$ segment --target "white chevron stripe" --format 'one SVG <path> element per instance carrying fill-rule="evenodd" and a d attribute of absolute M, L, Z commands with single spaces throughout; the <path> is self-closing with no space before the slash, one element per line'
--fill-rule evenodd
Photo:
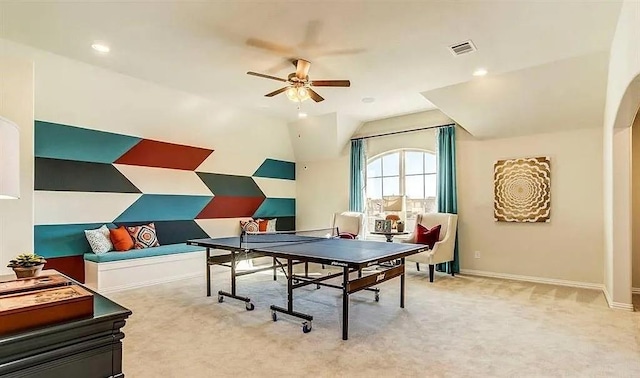
<path fill-rule="evenodd" d="M 253 177 L 253 179 L 266 196 L 266 197 L 283 198 L 296 198 L 296 182 L 293 180 L 278 179 L 270 178 Z"/>
<path fill-rule="evenodd" d="M 195 172 L 182 170 L 161 168 L 135 166 L 119 164 L 114 164 L 115 167 L 145 194 L 166 194 L 189 195 L 211 195 L 212 193 L 197 175 Z"/>
<path fill-rule="evenodd" d="M 111 222 L 119 215 L 139 198 L 142 194 L 120 193 L 72 192 L 51 191 L 34 191 L 34 206 L 35 212 L 34 216 L 36 225 L 53 224 L 96 223 L 107 223 Z"/>
<path fill-rule="evenodd" d="M 195 220 L 198 225 L 211 237 L 222 237 L 239 236 L 241 231 L 240 226 L 240 220 L 248 220 L 252 218 L 220 218 L 218 219 L 199 219 Z"/>
<path fill-rule="evenodd" d="M 247 176 L 252 176 L 253 174 L 265 160 L 265 156 L 245 156 L 246 153 L 239 149 L 232 151 L 219 151 L 216 149 L 197 169 L 198 172 L 214 173 Z"/>

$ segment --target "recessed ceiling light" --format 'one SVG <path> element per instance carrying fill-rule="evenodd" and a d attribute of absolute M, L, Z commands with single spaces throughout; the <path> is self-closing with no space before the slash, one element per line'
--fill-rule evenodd
<path fill-rule="evenodd" d="M 483 68 L 478 68 L 480 69 L 476 69 L 473 73 L 474 76 L 485 76 L 488 72 L 487 70 Z"/>
<path fill-rule="evenodd" d="M 371 97 L 365 97 L 364 99 L 363 97 L 361 101 L 364 103 L 373 103 L 375 100 L 375 98 Z"/>
<path fill-rule="evenodd" d="M 307 113 L 303 112 L 299 112 L 298 114 L 298 118 L 304 119 L 302 118 L 307 118 Z"/>
<path fill-rule="evenodd" d="M 108 53 L 110 50 L 109 46 L 106 45 L 102 43 L 95 43 L 90 46 L 95 50 L 101 53 Z"/>

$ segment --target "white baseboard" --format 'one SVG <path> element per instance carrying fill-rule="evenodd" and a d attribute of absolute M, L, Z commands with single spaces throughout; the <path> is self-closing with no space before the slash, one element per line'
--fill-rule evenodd
<path fill-rule="evenodd" d="M 102 289 L 98 290 L 102 294 L 106 294 L 133 289 L 155 285 L 160 284 L 174 282 L 183 280 L 192 279 L 198 277 L 207 277 L 201 272 L 196 272 L 192 273 L 178 276 L 174 276 L 165 278 L 133 283 Z"/>
<path fill-rule="evenodd" d="M 614 302 L 605 285 L 603 288 L 603 292 L 605 296 L 605 298 L 610 308 L 628 311 L 634 311 L 634 307 L 632 303 L 628 303 Z M 632 288 L 632 294 L 633 292 L 634 288 Z"/>
<path fill-rule="evenodd" d="M 636 288 L 632 288 L 632 294 L 640 294 L 640 287 Z"/>
<path fill-rule="evenodd" d="M 622 303 L 613 301 L 605 286 L 602 284 L 573 281 L 527 276 L 509 274 L 465 269 L 461 269 L 459 273 L 469 275 L 494 278 L 522 281 L 555 285 L 562 286 L 581 288 L 597 290 L 601 290 L 604 294 L 607 303 L 610 308 L 629 311 L 633 311 L 633 304 Z M 632 290 L 640 290 L 639 288 L 633 288 Z"/>
<path fill-rule="evenodd" d="M 575 281 L 564 280 L 529 276 L 517 275 L 476 270 L 461 269 L 459 273 L 477 276 L 495 278 L 529 282 L 555 285 L 581 288 L 597 290 L 604 290 L 604 285 L 596 283 L 592 283 Z"/>

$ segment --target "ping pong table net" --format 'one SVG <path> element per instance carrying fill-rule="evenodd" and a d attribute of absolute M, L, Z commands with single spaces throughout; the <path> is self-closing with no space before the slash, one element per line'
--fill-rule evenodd
<path fill-rule="evenodd" d="M 250 244 L 280 244 L 303 243 L 307 243 L 339 237 L 339 232 L 337 228 L 322 228 L 324 229 L 304 230 L 282 231 L 260 232 L 252 232 L 242 231 L 241 238 L 241 243 L 245 245 Z"/>

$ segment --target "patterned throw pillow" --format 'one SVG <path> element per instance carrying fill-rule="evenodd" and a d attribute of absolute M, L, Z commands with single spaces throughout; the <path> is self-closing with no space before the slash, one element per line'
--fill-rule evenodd
<path fill-rule="evenodd" d="M 134 249 L 140 249 L 160 246 L 157 237 L 154 223 L 149 223 L 151 224 L 131 227 L 126 227 L 134 242 Z"/>
<path fill-rule="evenodd" d="M 240 221 L 240 223 L 242 231 L 247 232 L 259 232 L 259 226 L 257 222 L 253 220 L 248 220 L 250 221 Z"/>
<path fill-rule="evenodd" d="M 92 230 L 84 230 L 85 235 L 90 246 L 92 250 L 95 254 L 103 254 L 113 250 L 114 247 L 110 239 L 110 234 L 109 230 L 105 224 L 99 228 Z"/>

